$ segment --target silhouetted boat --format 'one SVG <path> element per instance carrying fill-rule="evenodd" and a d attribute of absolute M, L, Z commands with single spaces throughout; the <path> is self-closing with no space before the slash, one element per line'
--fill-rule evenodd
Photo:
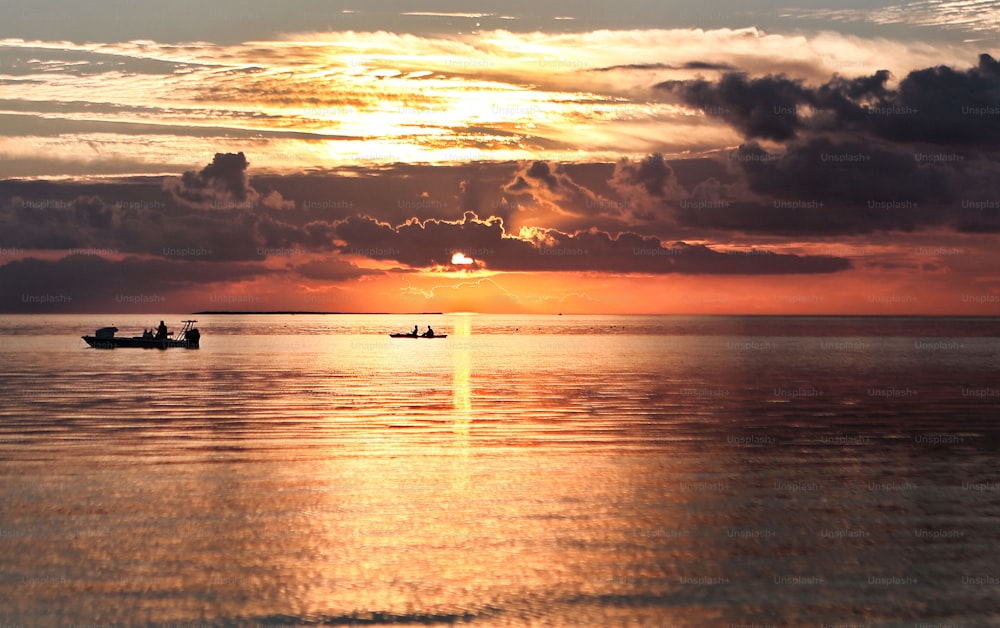
<path fill-rule="evenodd" d="M 432 336 L 428 336 L 411 334 L 403 334 L 397 333 L 388 335 L 392 338 L 423 338 L 428 339 L 447 338 L 447 335 L 440 335 L 436 334 Z"/>
<path fill-rule="evenodd" d="M 106 327 L 96 330 L 94 336 L 82 336 L 83 340 L 91 347 L 101 349 L 128 348 L 153 348 L 157 349 L 180 348 L 195 349 L 199 348 L 200 334 L 199 330 L 192 325 L 198 321 L 192 320 L 185 320 L 182 329 L 171 336 L 167 335 L 160 336 L 146 333 L 142 336 L 126 337 L 115 337 L 118 327 Z"/>

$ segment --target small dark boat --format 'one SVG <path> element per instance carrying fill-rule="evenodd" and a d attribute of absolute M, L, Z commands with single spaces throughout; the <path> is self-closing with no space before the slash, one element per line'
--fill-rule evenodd
<path fill-rule="evenodd" d="M 421 335 L 411 334 L 403 334 L 397 333 L 388 335 L 392 338 L 423 338 L 428 339 L 447 338 L 447 334 L 443 335 L 436 334 L 432 336 Z"/>
<path fill-rule="evenodd" d="M 128 348 L 153 348 L 157 349 L 180 348 L 195 349 L 199 348 L 200 336 L 199 330 L 192 325 L 198 321 L 192 320 L 185 320 L 182 329 L 171 336 L 165 332 L 154 334 L 148 332 L 141 336 L 134 336 L 129 338 L 114 336 L 118 329 L 117 327 L 106 327 L 96 330 L 94 336 L 82 336 L 83 340 L 91 347 L 101 349 Z"/>

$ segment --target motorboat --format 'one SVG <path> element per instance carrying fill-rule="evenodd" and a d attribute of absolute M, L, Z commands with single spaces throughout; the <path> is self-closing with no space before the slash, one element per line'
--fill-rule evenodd
<path fill-rule="evenodd" d="M 182 329 L 170 335 L 162 324 L 159 330 L 155 332 L 146 331 L 142 336 L 122 337 L 114 335 L 120 330 L 115 326 L 104 327 L 96 330 L 94 336 L 82 336 L 83 340 L 91 347 L 101 349 L 128 348 L 142 348 L 157 349 L 180 348 L 195 349 L 199 348 L 200 332 L 194 325 L 197 320 L 184 320 Z"/>

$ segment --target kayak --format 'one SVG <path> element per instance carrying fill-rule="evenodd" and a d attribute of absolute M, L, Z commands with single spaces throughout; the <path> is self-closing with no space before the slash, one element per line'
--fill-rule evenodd
<path fill-rule="evenodd" d="M 401 334 L 397 333 L 388 335 L 392 338 L 419 338 L 430 339 L 447 338 L 447 335 L 440 335 L 436 334 L 433 336 L 428 336 L 409 334 Z"/>

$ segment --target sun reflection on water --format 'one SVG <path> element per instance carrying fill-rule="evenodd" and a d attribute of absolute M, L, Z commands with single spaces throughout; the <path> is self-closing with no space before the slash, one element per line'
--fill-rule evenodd
<path fill-rule="evenodd" d="M 454 317 L 452 336 L 449 340 L 452 344 L 454 366 L 453 385 L 453 395 L 454 417 L 451 428 L 455 436 L 454 442 L 456 454 L 464 461 L 468 458 L 470 430 L 472 419 L 471 360 L 471 318 L 468 314 Z"/>

